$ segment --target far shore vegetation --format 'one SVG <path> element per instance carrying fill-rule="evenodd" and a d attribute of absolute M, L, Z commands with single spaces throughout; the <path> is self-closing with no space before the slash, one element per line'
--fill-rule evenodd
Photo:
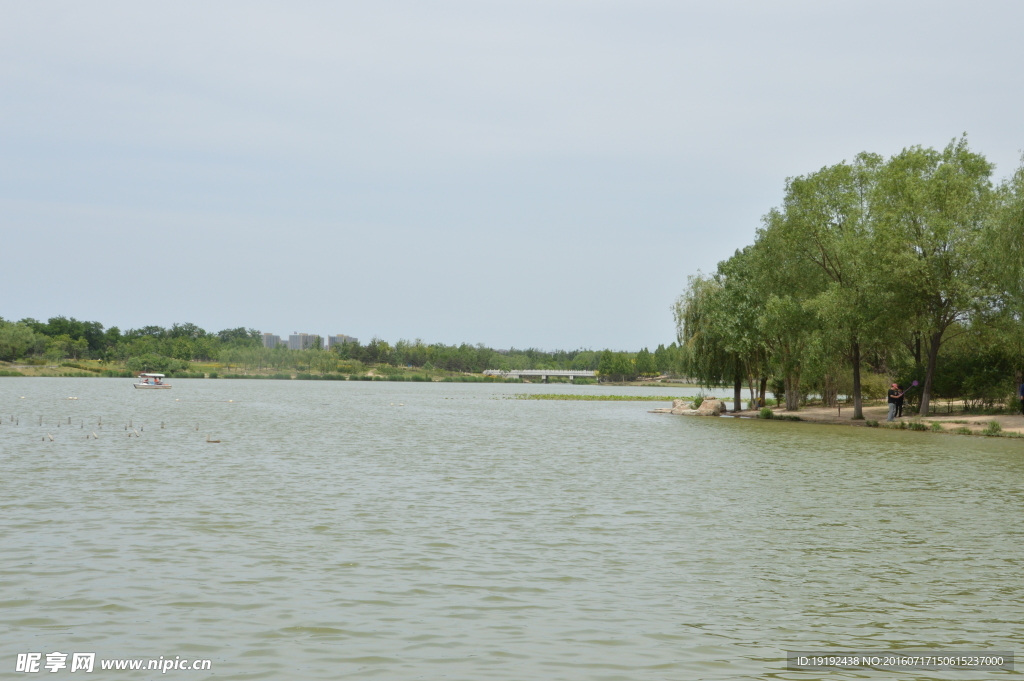
<path fill-rule="evenodd" d="M 660 345 L 652 352 L 645 348 L 637 352 L 581 350 L 549 352 L 535 349 L 498 350 L 479 344 L 450 345 L 401 340 L 393 344 L 375 337 L 367 344 L 344 343 L 327 350 L 320 346 L 296 351 L 283 346 L 264 348 L 260 330 L 243 328 L 227 329 L 214 333 L 188 323 L 121 330 L 117 327 L 105 328 L 103 323 L 59 316 L 41 322 L 31 318 L 13 322 L 0 319 L 0 376 L 132 376 L 140 372 L 157 372 L 180 378 L 246 378 L 328 380 L 390 380 L 484 382 L 520 382 L 516 379 L 481 375 L 484 370 L 567 369 L 596 371 L 599 379 L 577 378 L 573 383 L 679 381 L 680 352 L 676 344 Z M 569 378 L 551 377 L 547 382 L 569 382 Z"/>
<path fill-rule="evenodd" d="M 674 307 L 680 344 L 678 371 L 708 386 L 732 385 L 737 409 L 744 391 L 755 404 L 771 391 L 792 413 L 814 402 L 831 409 L 852 408 L 852 418 L 863 420 L 865 403 L 884 401 L 890 383 L 915 387 L 906 393 L 906 414 L 921 417 L 936 412 L 1021 413 L 1017 392 L 1024 370 L 1024 166 L 998 184 L 992 180 L 993 166 L 984 156 L 970 149 L 964 136 L 942 149 L 911 147 L 887 159 L 870 153 L 787 180 L 781 205 L 766 214 L 753 242 L 719 264 L 715 273 L 694 275 Z"/>

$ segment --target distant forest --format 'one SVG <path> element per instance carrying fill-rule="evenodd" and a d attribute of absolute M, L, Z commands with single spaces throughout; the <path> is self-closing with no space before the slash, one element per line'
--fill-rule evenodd
<path fill-rule="evenodd" d="M 55 365 L 82 360 L 98 360 L 138 371 L 187 372 L 192 362 L 217 363 L 246 370 L 292 370 L 318 373 L 357 372 L 367 367 L 410 367 L 427 370 L 478 373 L 488 369 L 577 369 L 598 371 L 602 377 L 618 381 L 674 373 L 680 362 L 677 344 L 660 345 L 652 352 L 645 348 L 635 352 L 581 349 L 572 351 L 527 349 L 498 350 L 479 344 L 450 345 L 401 340 L 393 344 L 376 337 L 365 344 L 347 343 L 328 349 L 291 350 L 283 347 L 263 348 L 261 330 L 240 327 L 211 333 L 191 323 L 175 324 L 169 328 L 150 326 L 125 331 L 96 322 L 58 316 L 42 322 L 30 318 L 11 323 L 0 318 L 0 361 Z"/>

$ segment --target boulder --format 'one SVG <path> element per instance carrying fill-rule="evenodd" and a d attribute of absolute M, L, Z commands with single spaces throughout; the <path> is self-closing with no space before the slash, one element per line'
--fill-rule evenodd
<path fill-rule="evenodd" d="M 699 415 L 709 416 L 719 416 L 724 411 L 726 411 L 725 403 L 721 400 L 715 399 L 705 399 L 700 406 L 697 411 Z"/>
<path fill-rule="evenodd" d="M 679 399 L 674 399 L 672 403 L 671 413 L 678 415 L 687 414 L 692 411 L 692 404 L 686 401 Z"/>

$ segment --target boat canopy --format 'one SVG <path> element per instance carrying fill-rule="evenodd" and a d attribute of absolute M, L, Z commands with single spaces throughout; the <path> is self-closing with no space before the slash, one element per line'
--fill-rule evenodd
<path fill-rule="evenodd" d="M 138 376 L 140 377 L 163 378 L 166 376 L 164 374 L 154 373 L 142 373 Z"/>

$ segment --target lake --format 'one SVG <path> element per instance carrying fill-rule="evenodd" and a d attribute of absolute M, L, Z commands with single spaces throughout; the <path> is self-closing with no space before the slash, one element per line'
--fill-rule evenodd
<path fill-rule="evenodd" d="M 1024 644 L 1022 540 L 1024 536 L 1024 446 L 1018 441 L 780 422 L 688 417 L 647 413 L 661 403 L 512 400 L 517 392 L 690 395 L 689 388 L 607 388 L 599 386 L 240 380 L 174 380 L 172 391 L 133 390 L 128 379 L 0 378 L 0 677 L 14 669 L 17 653 L 95 652 L 97 658 L 209 658 L 212 671 L 101 672 L 90 678 L 369 679 L 804 679 L 829 676 L 785 671 L 785 650 L 918 648 L 1013 651 Z M 980 678 L 953 672 L 917 672 L 901 678 Z"/>

